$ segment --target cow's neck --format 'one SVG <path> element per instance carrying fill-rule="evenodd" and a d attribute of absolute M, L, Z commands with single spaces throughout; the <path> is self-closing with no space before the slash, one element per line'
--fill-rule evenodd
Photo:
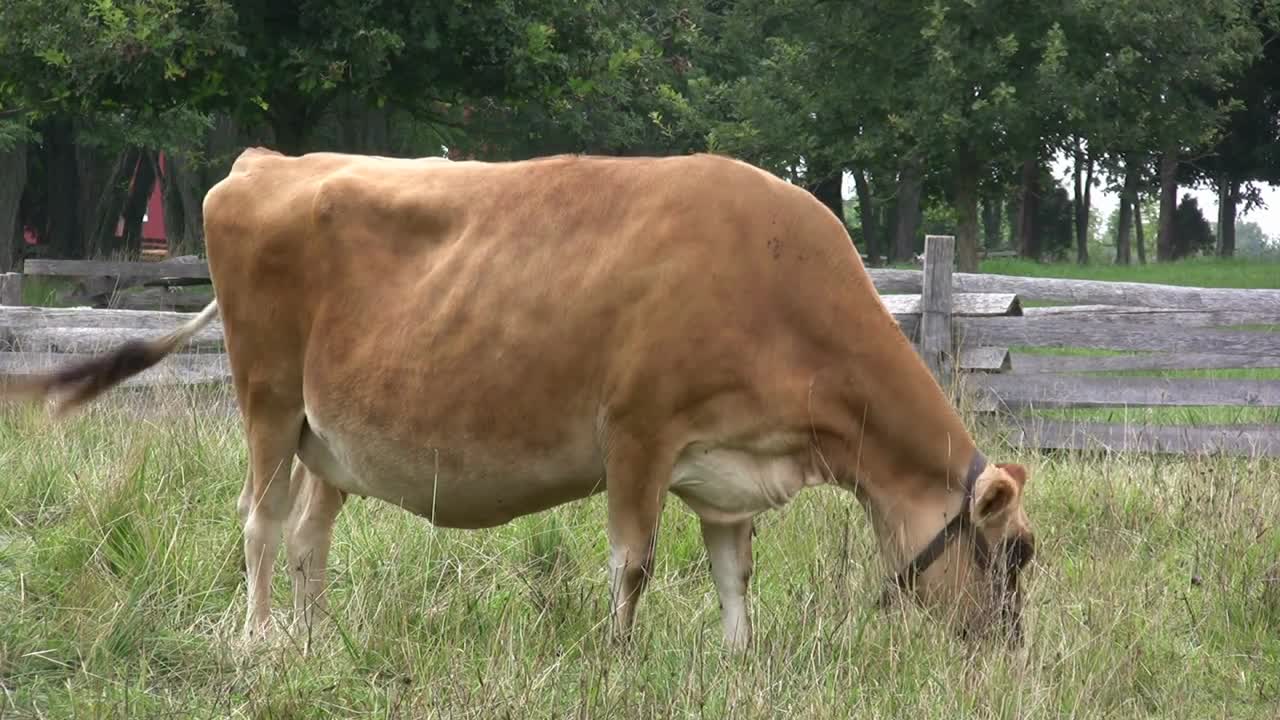
<path fill-rule="evenodd" d="M 961 509 L 971 462 L 977 452 L 977 446 L 948 398 L 904 341 L 903 348 L 888 347 L 879 364 L 866 357 L 867 366 L 881 365 L 872 375 L 878 381 L 854 383 L 846 407 L 850 413 L 854 453 L 846 466 L 848 479 L 856 480 L 858 494 L 870 514 L 885 560 L 895 568 L 906 562 L 924 545 Z"/>
<path fill-rule="evenodd" d="M 965 501 L 969 468 L 977 452 L 976 448 L 966 443 L 964 452 L 957 452 L 957 463 L 949 463 L 943 468 L 923 468 L 915 463 L 905 463 L 890 456 L 864 457 L 857 489 L 873 525 L 880 550 L 889 570 L 896 571 L 908 563 L 957 513 L 968 512 Z"/>

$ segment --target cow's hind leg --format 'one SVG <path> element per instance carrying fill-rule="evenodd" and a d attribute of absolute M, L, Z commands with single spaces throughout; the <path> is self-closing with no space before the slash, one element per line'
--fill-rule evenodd
<path fill-rule="evenodd" d="M 622 642 L 628 640 L 634 621 L 636 606 L 652 571 L 659 521 L 670 476 L 671 463 L 642 446 L 618 441 L 611 450 L 606 469 L 607 520 L 610 549 L 610 573 L 614 637 Z"/>
<path fill-rule="evenodd" d="M 287 407 L 278 402 L 278 396 L 256 396 L 251 393 L 246 409 L 251 475 L 251 485 L 247 498 L 242 496 L 241 509 L 244 516 L 244 546 L 247 582 L 248 607 L 246 612 L 245 635 L 251 639 L 264 636 L 268 630 L 271 617 L 271 578 L 283 528 L 292 504 L 290 473 L 302 423 L 301 410 Z"/>
<path fill-rule="evenodd" d="M 294 471 L 292 486 L 295 497 L 292 513 L 285 531 L 286 552 L 293 588 L 295 622 L 308 631 L 312 628 L 314 617 L 325 609 L 324 593 L 326 582 L 327 564 L 335 522 L 344 503 L 345 495 L 299 461 Z"/>

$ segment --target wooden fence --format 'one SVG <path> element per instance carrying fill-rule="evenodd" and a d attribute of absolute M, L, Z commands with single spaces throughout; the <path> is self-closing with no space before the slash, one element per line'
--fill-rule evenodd
<path fill-rule="evenodd" d="M 953 273 L 954 240 L 946 236 L 928 237 L 923 270 L 869 270 L 882 300 L 929 365 L 948 384 L 956 378 L 979 412 L 993 413 L 1009 423 L 1012 441 L 1030 447 L 1185 453 L 1216 452 L 1280 457 L 1280 423 L 1203 426 L 1169 426 L 1052 420 L 1036 414 L 1044 409 L 1224 406 L 1276 408 L 1280 419 L 1280 380 L 1112 375 L 1098 373 L 1280 368 L 1280 291 L 1212 289 L 1125 283 Z M 95 353 L 138 333 L 168 330 L 191 317 L 189 311 L 15 306 L 12 274 L 0 280 L 0 372 L 25 372 L 51 367 L 78 356 Z M 203 262 L 102 263 L 83 261 L 28 260 L 25 275 L 79 278 L 87 296 L 103 304 L 103 288 L 134 288 L 162 298 L 192 284 L 204 291 L 193 311 L 209 299 L 208 268 Z M 130 380 L 129 385 L 220 383 L 229 378 L 220 322 L 213 322 L 183 352 Z M 1067 349 L 1118 351 L 1126 353 L 1084 357 Z"/>
<path fill-rule="evenodd" d="M 209 271 L 206 263 L 192 255 L 167 260 L 135 262 L 31 259 L 25 260 L 22 273 L 0 273 L 0 305 L 25 305 L 24 298 L 33 285 L 49 284 L 48 299 L 59 305 L 122 309 L 195 311 L 207 304 L 212 296 Z"/>
<path fill-rule="evenodd" d="M 876 287 L 889 302 L 900 293 L 923 293 L 936 318 L 925 312 L 917 327 L 899 320 L 905 332 L 916 341 L 927 362 L 948 380 L 947 357 L 958 357 L 962 381 L 980 412 L 997 413 L 1010 424 L 1014 443 L 1045 449 L 1103 449 L 1177 453 L 1215 452 L 1280 457 L 1280 422 L 1209 425 L 1165 425 L 1054 420 L 1037 414 L 1041 410 L 1116 408 L 1224 407 L 1276 408 L 1273 418 L 1280 418 L 1280 380 L 1213 377 L 1170 377 L 1167 371 L 1280 369 L 1280 290 L 1214 289 L 1131 283 L 951 273 L 952 237 L 928 237 L 923 271 L 870 269 Z M 963 311 L 982 297 L 1015 298 L 1008 312 L 972 315 Z M 945 320 L 946 294 L 954 291 L 950 321 Z M 1109 352 L 1083 355 L 1080 350 Z"/>

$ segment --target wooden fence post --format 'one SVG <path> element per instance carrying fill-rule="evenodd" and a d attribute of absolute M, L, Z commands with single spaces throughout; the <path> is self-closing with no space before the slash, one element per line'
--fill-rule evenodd
<path fill-rule="evenodd" d="M 920 338 L 920 351 L 926 363 L 937 379 L 945 385 L 944 377 L 951 365 L 951 356 L 953 352 L 952 331 L 952 275 L 955 252 L 955 236 L 926 235 L 922 280 Z"/>
<path fill-rule="evenodd" d="M 12 272 L 0 274 L 0 305 L 9 306 L 18 306 L 23 305 L 23 276 L 21 273 Z"/>

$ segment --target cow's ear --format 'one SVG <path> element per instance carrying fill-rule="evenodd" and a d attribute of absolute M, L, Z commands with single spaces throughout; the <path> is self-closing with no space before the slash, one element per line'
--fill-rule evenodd
<path fill-rule="evenodd" d="M 1023 465 L 1014 463 L 997 463 L 997 467 L 1010 475 L 1012 479 L 1016 482 L 1019 488 L 1024 488 L 1028 478 L 1028 473 L 1026 469 Z"/>
<path fill-rule="evenodd" d="M 1015 507 L 1022 489 L 1009 472 L 1002 469 L 992 468 L 979 477 L 975 490 L 971 519 L 976 526 L 980 527 L 1003 524 L 1008 515 Z"/>

